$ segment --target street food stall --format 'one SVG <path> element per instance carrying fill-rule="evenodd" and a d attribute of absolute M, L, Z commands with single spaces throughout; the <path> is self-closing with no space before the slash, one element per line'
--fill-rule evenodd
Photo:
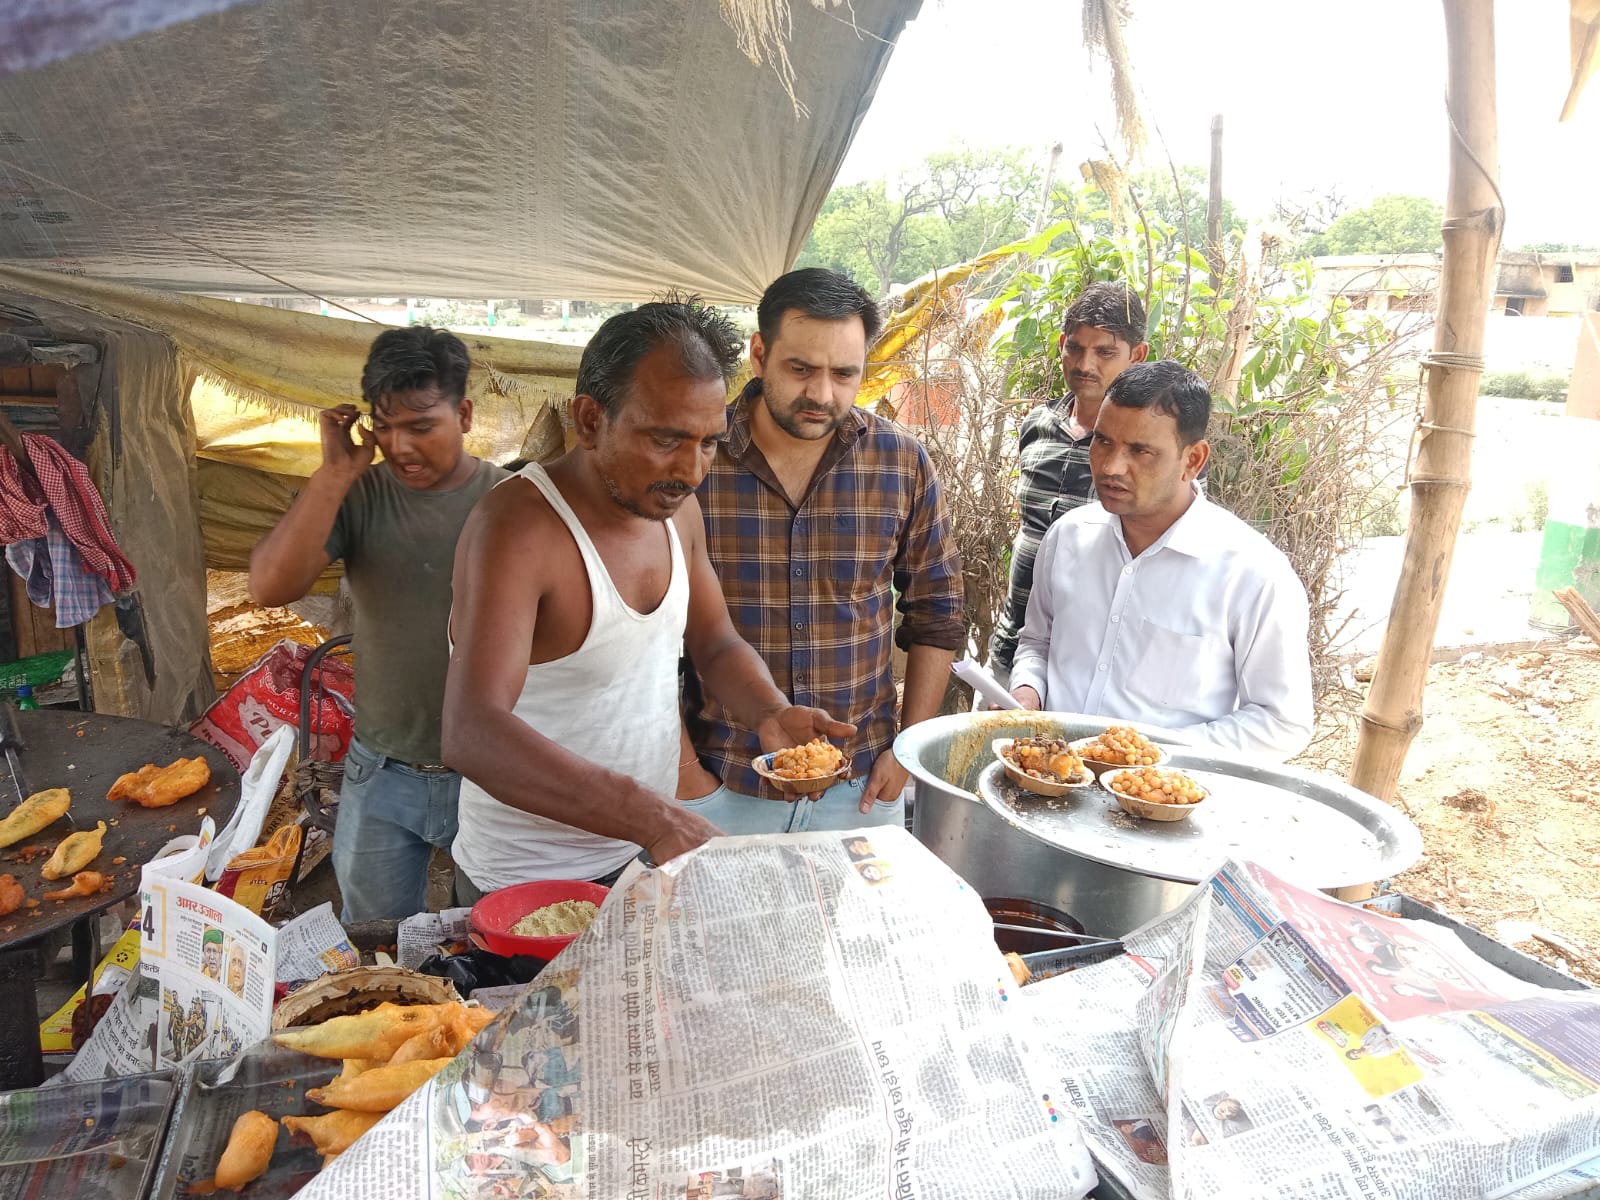
<path fill-rule="evenodd" d="M 289 723 L 228 756 L 184 731 L 212 696 L 197 611 L 205 543 L 189 478 L 195 386 L 265 408 L 324 409 L 348 389 L 352 333 L 305 313 L 232 319 L 222 301 L 142 292 L 126 283 L 223 291 L 520 290 L 581 285 L 629 297 L 666 276 L 743 300 L 793 257 L 912 2 L 774 7 L 730 0 L 738 53 L 698 28 L 608 9 L 552 31 L 525 5 L 498 4 L 464 36 L 451 6 L 221 2 L 206 17 L 3 89 L 28 133 L 4 139 L 31 213 L 27 239 L 0 237 L 10 351 L 30 367 L 63 340 L 95 350 L 64 375 L 102 404 L 87 455 L 132 557 L 161 565 L 146 620 L 102 618 L 87 633 L 95 699 L 110 712 L 17 713 L 4 811 L 48 815 L 0 850 L 16 905 L 0 921 L 0 1071 L 25 1087 L 0 1092 L 0 1194 L 174 1198 L 234 1190 L 256 1197 L 787 1197 L 1550 1196 L 1577 1194 L 1600 1178 L 1600 1001 L 1582 987 L 1390 894 L 1343 901 L 1416 861 L 1421 842 L 1402 815 L 1345 785 L 1074 714 L 944 717 L 903 734 L 896 751 L 916 777 L 915 826 L 715 840 L 660 868 L 636 861 L 607 892 L 507 895 L 357 935 L 320 904 L 281 922 L 264 918 L 266 893 L 209 888 L 235 866 L 294 858 L 269 814 L 286 772 Z M 484 407 L 524 438 L 561 435 L 540 387 L 570 378 L 571 354 L 479 346 Z M 66 1007 L 72 1058 L 44 1087 L 32 986 L 39 945 L 70 925 L 84 988 Z M 775 111 L 683 86 L 651 113 L 628 82 L 639 72 L 676 80 L 687 61 L 748 86 L 792 20 L 813 23 L 777 67 L 788 100 Z M 632 198 L 583 214 L 580 237 L 501 237 L 527 217 L 574 220 L 573 163 L 505 152 L 504 136 L 533 138 L 616 181 L 616 146 L 629 147 Z M 448 148 L 373 133 L 399 85 L 429 106 L 450 104 L 442 80 L 484 62 L 475 79 L 513 81 L 448 106 L 471 129 Z M 354 88 L 319 145 L 250 122 L 282 111 L 282 44 L 300 48 L 290 65 Z M 719 137 L 774 203 L 728 188 L 717 165 L 682 189 L 709 211 L 661 202 L 660 188 L 687 165 L 661 128 L 710 122 Z M 374 220 L 372 178 L 427 177 L 440 167 L 495 181 L 419 216 L 390 207 Z M 192 136 L 154 138 L 121 89 L 149 52 Z M 205 762 L 208 778 L 154 808 L 113 798 L 181 761 Z M 91 139 L 40 97 L 110 88 Z M 203 133 L 215 184 L 177 197 L 168 186 Z M 128 927 L 94 972 L 98 914 L 138 895 Z M 581 113 L 564 138 L 518 107 L 529 95 Z M 557 69 L 528 77 L 493 65 L 529 45 Z M 349 171 L 376 144 L 418 158 Z M 44 864 L 83 837 L 67 878 L 44 879 Z M 1082 753 L 1121 740 L 1147 753 L 1125 760 Z M 304 205 L 307 169 L 326 184 L 325 205 Z M 557 925 L 555 907 L 585 903 L 584 924 Z M 113 182 L 142 203 L 96 199 Z"/>

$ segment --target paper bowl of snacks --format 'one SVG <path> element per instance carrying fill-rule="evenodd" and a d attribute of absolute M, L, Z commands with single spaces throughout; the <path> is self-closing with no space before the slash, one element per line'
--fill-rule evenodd
<path fill-rule="evenodd" d="M 1100 776 L 1099 783 L 1113 796 L 1124 811 L 1138 818 L 1168 822 L 1186 819 L 1205 801 L 1209 793 L 1204 787 L 1191 777 L 1178 770 L 1145 766 L 1109 770 Z"/>
<path fill-rule="evenodd" d="M 847 777 L 850 764 L 841 750 L 825 739 L 819 738 L 804 744 L 757 757 L 752 764 L 756 773 L 786 795 L 802 796 L 822 792 Z"/>
<path fill-rule="evenodd" d="M 572 942 L 592 921 L 610 889 L 594 883 L 575 881 L 538 881 L 505 887 L 485 896 L 470 910 L 469 927 L 472 940 L 482 948 L 505 957 L 526 956 L 549 960 Z"/>
<path fill-rule="evenodd" d="M 1094 785 L 1095 775 L 1064 739 L 1045 737 L 995 739 L 990 745 L 1010 780 L 1027 791 L 1046 797 L 1060 797 L 1079 789 Z"/>
<path fill-rule="evenodd" d="M 1077 740 L 1069 744 L 1072 751 L 1079 756 L 1097 777 L 1106 772 L 1126 767 L 1147 767 L 1164 765 L 1171 757 L 1168 752 L 1130 726 L 1111 726 L 1101 734 Z"/>

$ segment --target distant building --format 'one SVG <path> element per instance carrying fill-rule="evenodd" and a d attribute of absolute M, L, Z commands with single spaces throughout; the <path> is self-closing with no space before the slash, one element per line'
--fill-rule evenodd
<path fill-rule="evenodd" d="M 1503 252 L 1499 259 L 1490 311 L 1496 314 L 1532 316 L 1570 316 L 1600 309 L 1600 251 L 1539 252 Z M 1344 297 L 1354 309 L 1378 311 L 1431 311 L 1435 306 L 1442 262 L 1439 254 L 1330 255 L 1315 258 L 1314 296 L 1325 302 L 1336 296 Z"/>
<path fill-rule="evenodd" d="M 1490 311 L 1529 316 L 1574 316 L 1590 311 L 1600 311 L 1600 253 L 1571 251 L 1555 253 L 1507 252 L 1500 255 L 1495 294 Z"/>

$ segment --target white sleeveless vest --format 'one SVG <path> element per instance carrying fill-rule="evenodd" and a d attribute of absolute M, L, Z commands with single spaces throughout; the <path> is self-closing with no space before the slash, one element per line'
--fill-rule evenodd
<path fill-rule="evenodd" d="M 671 555 L 671 575 L 666 594 L 653 613 L 643 615 L 625 604 L 585 529 L 541 466 L 529 463 L 519 474 L 538 488 L 565 523 L 579 549 L 588 577 L 592 600 L 591 626 L 580 648 L 564 658 L 528 667 L 522 691 L 513 709 L 516 716 L 572 753 L 615 770 L 670 798 L 677 784 L 680 727 L 677 665 L 686 623 L 689 590 L 687 569 L 674 523 L 665 522 Z M 613 872 L 639 852 L 636 844 L 596 835 L 501 803 L 465 778 L 460 787 L 458 832 L 450 851 L 457 864 L 480 890 L 489 891 L 521 882 L 550 879 L 590 880 Z M 602 807 L 608 798 L 596 794 L 592 803 Z"/>

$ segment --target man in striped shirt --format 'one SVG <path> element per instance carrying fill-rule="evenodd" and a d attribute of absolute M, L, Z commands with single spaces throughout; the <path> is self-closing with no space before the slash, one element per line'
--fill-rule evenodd
<path fill-rule="evenodd" d="M 735 626 L 767 663 L 777 685 L 797 703 L 824 707 L 859 730 L 845 749 L 853 777 L 814 800 L 784 798 L 760 779 L 750 764 L 763 750 L 755 734 L 689 683 L 688 724 L 692 745 L 684 750 L 678 795 L 729 835 L 902 823 L 906 772 L 890 750 L 897 730 L 938 714 L 955 652 L 966 644 L 961 566 L 937 481 L 925 449 L 906 431 L 855 406 L 870 344 L 881 324 L 875 304 L 859 286 L 832 271 L 808 268 L 785 275 L 768 288 L 758 309 L 759 330 L 750 341 L 755 378 L 728 410 L 728 434 L 698 491 L 710 552 Z M 908 653 L 899 721 L 890 652 L 897 641 Z"/>
<path fill-rule="evenodd" d="M 1123 369 L 1148 357 L 1145 308 L 1137 295 L 1123 283 L 1098 283 L 1088 286 L 1067 310 L 1059 343 L 1063 371 L 1069 392 L 1034 409 L 1024 421 L 1020 436 L 1018 503 L 1022 520 L 1013 550 L 1008 596 L 990 646 L 990 666 L 1007 679 L 1026 614 L 1037 550 L 1044 534 L 1058 517 L 1096 498 L 1089 466 L 1089 443 L 1106 389 Z"/>

